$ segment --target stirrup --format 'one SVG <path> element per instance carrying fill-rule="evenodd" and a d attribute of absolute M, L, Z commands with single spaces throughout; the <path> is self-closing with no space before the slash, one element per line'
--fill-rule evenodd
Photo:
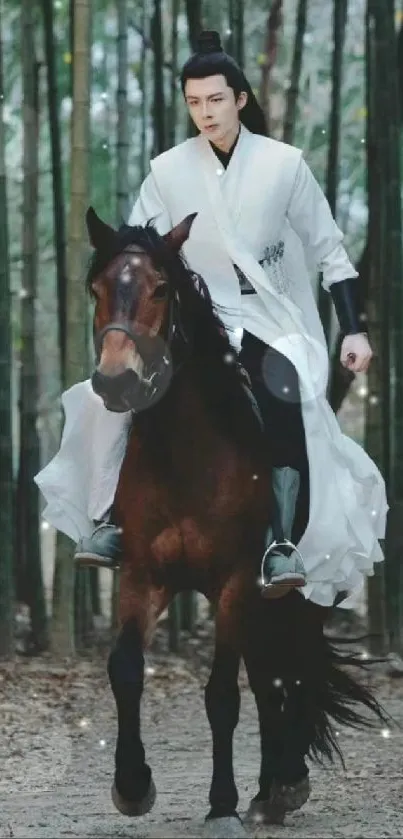
<path fill-rule="evenodd" d="M 266 558 L 274 548 L 280 547 L 287 547 L 291 549 L 291 552 L 295 552 L 300 560 L 303 568 L 304 568 L 304 563 L 302 555 L 297 546 L 288 539 L 284 537 L 281 541 L 274 539 L 264 552 L 261 563 L 260 572 L 260 576 L 258 579 L 258 584 L 262 590 L 268 590 L 283 585 L 294 587 L 302 587 L 306 584 L 306 580 L 304 576 L 296 571 L 294 575 L 289 573 L 284 574 L 284 582 L 277 577 L 277 582 L 267 581 L 264 574 L 264 569 Z"/>

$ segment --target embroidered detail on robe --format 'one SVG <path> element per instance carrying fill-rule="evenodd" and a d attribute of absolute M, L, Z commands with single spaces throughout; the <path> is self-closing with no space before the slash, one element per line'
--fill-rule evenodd
<path fill-rule="evenodd" d="M 264 256 L 260 263 L 267 273 L 273 285 L 278 293 L 285 294 L 289 292 L 291 284 L 291 279 L 285 267 L 284 260 L 284 253 L 285 245 L 284 240 L 279 240 L 278 242 L 267 246 L 264 252 Z"/>

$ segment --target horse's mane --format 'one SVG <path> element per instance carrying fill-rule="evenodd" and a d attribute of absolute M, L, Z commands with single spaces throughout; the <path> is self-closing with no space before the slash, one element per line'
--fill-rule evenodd
<path fill-rule="evenodd" d="M 248 431 L 256 431 L 256 420 L 236 365 L 230 359 L 236 360 L 236 354 L 219 316 L 218 309 L 213 303 L 206 283 L 201 276 L 190 269 L 183 255 L 178 253 L 159 235 L 151 221 L 144 226 L 122 225 L 116 233 L 115 239 L 108 247 L 94 252 L 89 268 L 86 280 L 87 289 L 91 295 L 91 285 L 95 277 L 103 271 L 108 263 L 130 245 L 136 245 L 149 254 L 157 268 L 165 270 L 172 291 L 176 296 L 181 324 L 191 346 L 191 362 L 206 403 L 214 416 L 214 420 L 222 432 L 236 441 L 241 447 L 250 449 L 251 440 L 247 443 Z"/>

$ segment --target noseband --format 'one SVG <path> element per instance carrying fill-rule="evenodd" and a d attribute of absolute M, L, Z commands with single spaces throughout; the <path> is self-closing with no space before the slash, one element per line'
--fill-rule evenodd
<path fill-rule="evenodd" d="M 106 334 L 112 331 L 117 331 L 124 334 L 138 347 L 140 355 L 146 365 L 147 376 L 142 379 L 142 384 L 149 392 L 150 400 L 158 390 L 158 379 L 164 378 L 172 364 L 172 345 L 175 335 L 179 334 L 187 346 L 189 342 L 180 317 L 178 292 L 173 292 L 171 288 L 168 304 L 168 322 L 166 338 L 164 342 L 166 349 L 162 356 L 152 359 L 152 351 L 155 347 L 154 339 L 137 331 L 133 328 L 120 322 L 111 322 L 98 332 L 94 334 L 94 345 L 97 365 L 101 357 L 103 340 Z M 174 374 L 183 365 L 178 365 L 173 372 Z M 132 251 L 126 250 L 122 253 L 128 253 Z M 152 360 L 147 363 L 148 357 Z"/>

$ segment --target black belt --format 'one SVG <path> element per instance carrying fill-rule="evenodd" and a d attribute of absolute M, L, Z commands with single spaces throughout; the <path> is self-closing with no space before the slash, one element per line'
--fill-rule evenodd
<path fill-rule="evenodd" d="M 244 273 L 239 267 L 238 265 L 234 264 L 234 269 L 238 277 L 240 284 L 240 288 L 241 296 L 254 294 L 258 294 Z M 262 266 L 265 260 L 260 260 L 258 264 Z"/>

